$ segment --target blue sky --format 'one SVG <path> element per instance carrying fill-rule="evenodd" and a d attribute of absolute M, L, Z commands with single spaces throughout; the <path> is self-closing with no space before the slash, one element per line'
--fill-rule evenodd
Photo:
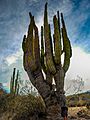
<path fill-rule="evenodd" d="M 90 58 L 90 2 L 89 0 L 0 0 L 0 82 L 1 82 L 6 85 L 10 80 L 10 75 L 11 77 L 13 67 L 17 67 L 22 73 L 23 78 L 26 79 L 28 78 L 26 74 L 23 69 L 22 60 L 22 51 L 21 46 L 23 35 L 26 34 L 29 22 L 29 17 L 28 13 L 31 12 L 35 16 L 35 20 L 40 30 L 40 27 L 43 23 L 43 18 L 44 6 L 46 1 L 48 2 L 48 7 L 49 21 L 52 26 L 53 17 L 56 13 L 58 9 L 61 12 L 63 12 L 66 24 L 68 31 L 68 35 L 73 47 L 73 56 L 71 61 L 71 65 L 69 71 L 68 71 L 66 79 L 72 79 L 79 74 L 81 76 L 86 80 L 85 85 L 85 90 L 90 89 L 90 78 L 89 74 L 90 68 L 90 62 L 89 64 Z"/>

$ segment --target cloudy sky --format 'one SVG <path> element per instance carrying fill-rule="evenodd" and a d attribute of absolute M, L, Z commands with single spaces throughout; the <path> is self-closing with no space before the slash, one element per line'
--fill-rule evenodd
<path fill-rule="evenodd" d="M 35 16 L 35 20 L 40 30 L 40 27 L 43 23 L 43 18 L 44 6 L 46 1 L 48 2 L 49 22 L 50 22 L 52 26 L 53 16 L 56 13 L 58 9 L 61 12 L 63 12 L 67 29 L 68 29 L 68 35 L 72 45 L 73 51 L 73 56 L 71 60 L 71 63 L 69 71 L 67 72 L 65 85 L 66 84 L 67 86 L 67 81 L 69 81 L 77 77 L 77 75 L 81 76 L 85 82 L 85 85 L 84 90 L 89 90 L 90 88 L 90 0 L 0 0 L 0 82 L 4 84 L 3 85 L 8 87 L 13 68 L 15 67 L 21 71 L 22 77 L 24 79 L 28 79 L 27 75 L 23 69 L 22 61 L 22 57 L 23 53 L 21 48 L 22 38 L 23 40 L 23 35 L 26 34 L 29 22 L 29 17 L 28 13 L 31 12 Z"/>

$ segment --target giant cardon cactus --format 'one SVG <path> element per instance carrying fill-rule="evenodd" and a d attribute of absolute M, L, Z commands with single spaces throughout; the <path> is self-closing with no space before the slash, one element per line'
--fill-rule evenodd
<path fill-rule="evenodd" d="M 53 17 L 54 31 L 53 37 L 52 38 L 51 32 L 51 28 L 49 23 L 48 22 L 48 16 L 47 7 L 47 3 L 45 4 L 44 19 L 44 26 L 41 26 L 41 45 L 39 45 L 39 37 L 38 28 L 36 25 L 34 18 L 31 13 L 29 13 L 30 19 L 30 24 L 29 24 L 27 36 L 25 34 L 24 36 L 22 45 L 23 53 L 24 51 L 23 62 L 24 68 L 28 75 L 32 83 L 36 88 L 42 97 L 45 103 L 46 107 L 46 120 L 61 120 L 62 118 L 60 113 L 62 109 L 62 116 L 65 117 L 66 117 L 66 109 L 66 104 L 64 92 L 64 81 L 65 75 L 69 67 L 70 63 L 70 59 L 72 55 L 71 45 L 68 37 L 67 33 L 63 16 L 62 12 L 61 15 L 61 20 L 62 28 L 60 28 L 60 24 L 59 11 L 56 13 L 58 14 Z M 64 60 L 63 65 L 61 59 L 62 54 L 64 54 Z M 52 85 L 52 82 L 54 78 L 55 84 L 56 85 Z M 43 76 L 45 75 L 46 77 Z"/>

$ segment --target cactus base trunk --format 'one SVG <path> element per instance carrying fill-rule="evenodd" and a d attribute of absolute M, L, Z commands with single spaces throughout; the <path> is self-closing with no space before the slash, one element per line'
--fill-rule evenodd
<path fill-rule="evenodd" d="M 57 104 L 58 105 L 54 104 L 56 105 L 52 105 L 47 108 L 47 115 L 46 120 L 63 120 L 63 118 L 61 116 L 61 107 Z"/>

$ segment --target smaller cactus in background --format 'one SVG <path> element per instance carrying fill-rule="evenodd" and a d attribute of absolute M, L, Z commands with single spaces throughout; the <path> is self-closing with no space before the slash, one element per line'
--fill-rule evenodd
<path fill-rule="evenodd" d="M 19 76 L 19 70 L 17 70 L 17 75 L 15 77 L 16 69 L 15 67 L 13 70 L 13 76 L 11 77 L 10 86 L 10 93 L 16 95 L 18 95 L 19 91 L 19 86 L 18 82 Z"/>

